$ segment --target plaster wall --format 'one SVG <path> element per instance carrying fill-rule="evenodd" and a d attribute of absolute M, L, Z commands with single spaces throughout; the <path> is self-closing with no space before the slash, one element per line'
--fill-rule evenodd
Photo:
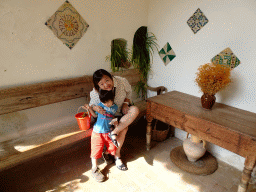
<path fill-rule="evenodd" d="M 134 33 L 141 25 L 147 25 L 147 21 L 148 1 L 144 0 L 139 1 L 135 0 L 110 0 L 106 1 L 96 0 L 71 0 L 69 1 L 86 21 L 89 25 L 88 30 L 72 50 L 71 50 L 60 41 L 45 24 L 45 23 L 65 1 L 63 0 L 51 0 L 47 1 L 39 0 L 1 0 L 0 5 L 0 31 L 1 35 L 0 40 L 1 45 L 0 50 L 0 88 L 18 85 L 57 79 L 87 75 L 91 75 L 97 68 L 102 68 L 110 70 L 110 63 L 105 61 L 105 57 L 110 54 L 110 50 L 111 40 L 118 38 L 125 38 L 128 42 L 128 48 L 131 48 Z"/>
<path fill-rule="evenodd" d="M 134 34 L 139 27 L 147 25 L 148 9 L 149 2 L 145 0 L 110 0 L 106 1 L 98 0 L 71 0 L 69 1 L 89 25 L 88 30 L 72 50 L 71 50 L 59 40 L 45 24 L 45 23 L 65 1 L 61 0 L 0 0 L 0 63 L 0 89 L 22 85 L 75 77 L 86 75 L 92 75 L 95 70 L 102 68 L 110 71 L 110 63 L 105 61 L 105 57 L 111 53 L 111 40 L 118 38 L 123 38 L 127 40 L 127 47 L 131 49 Z M 0 116 L 0 142 L 20 137 L 39 130 L 52 128 L 71 122 L 76 123 L 74 116 L 77 112 L 78 107 L 82 105 L 86 102 L 85 98 L 82 98 L 21 111 Z"/>
<path fill-rule="evenodd" d="M 176 56 L 166 67 L 163 63 L 157 52 L 154 53 L 152 68 L 152 72 L 149 78 L 149 85 L 154 86 L 165 85 L 169 91 L 175 90 L 196 96 L 201 97 L 202 94 L 195 82 L 196 73 L 199 66 L 209 62 L 213 57 L 229 46 L 242 63 L 232 71 L 232 83 L 224 90 L 216 94 L 217 102 L 223 103 L 238 108 L 256 113 L 256 102 L 255 98 L 256 83 L 255 85 L 256 78 L 255 74 L 256 68 L 255 61 L 256 57 L 255 53 L 256 49 L 256 35 L 255 31 L 256 21 L 256 2 L 253 0 L 242 1 L 238 0 L 228 1 L 230 0 L 174 0 L 170 1 L 166 0 L 150 0 L 148 16 L 148 23 L 149 31 L 156 35 L 160 50 L 168 41 L 176 54 Z M 207 149 L 211 152 L 218 158 L 239 169 L 242 170 L 245 159 L 237 155 L 215 145 L 209 144 Z M 188 25 L 187 21 L 199 7 L 204 14 L 205 14 L 209 21 L 200 31 L 194 34 Z M 183 140 L 185 139 L 186 133 L 176 128 L 175 136 Z M 155 93 L 149 93 L 152 97 Z"/>

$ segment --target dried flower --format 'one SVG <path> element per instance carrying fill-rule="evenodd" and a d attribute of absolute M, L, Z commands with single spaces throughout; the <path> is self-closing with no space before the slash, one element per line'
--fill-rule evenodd
<path fill-rule="evenodd" d="M 203 93 L 205 94 L 214 95 L 219 91 L 228 85 L 231 81 L 230 77 L 230 73 L 231 69 L 225 66 L 218 64 L 217 65 L 210 63 L 206 63 L 208 64 L 201 65 L 198 69 L 197 76 L 195 80 L 198 85 Z"/>

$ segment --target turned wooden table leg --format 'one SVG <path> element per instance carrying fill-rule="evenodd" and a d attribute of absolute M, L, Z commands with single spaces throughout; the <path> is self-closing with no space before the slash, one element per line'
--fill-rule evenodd
<path fill-rule="evenodd" d="M 147 127 L 146 140 L 147 144 L 146 142 L 146 147 L 149 152 L 150 148 L 151 144 L 150 145 L 151 141 L 151 137 L 152 125 L 151 126 L 153 118 L 147 118 Z"/>
<path fill-rule="evenodd" d="M 148 100 L 147 103 L 147 109 L 146 113 L 147 125 L 146 140 L 146 146 L 147 150 L 150 150 L 151 137 L 152 125 L 151 125 L 153 118 L 151 115 L 151 104 Z"/>
<path fill-rule="evenodd" d="M 248 187 L 249 181 L 250 180 L 252 171 L 255 166 L 256 161 L 256 157 L 254 156 L 249 156 L 247 157 L 246 157 L 244 169 L 242 173 L 242 176 L 240 184 L 238 187 L 238 192 L 246 192 Z"/>

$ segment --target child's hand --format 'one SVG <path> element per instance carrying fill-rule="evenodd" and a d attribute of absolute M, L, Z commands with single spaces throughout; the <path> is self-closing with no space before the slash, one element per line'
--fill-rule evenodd
<path fill-rule="evenodd" d="M 84 105 L 85 109 L 89 110 L 90 108 L 91 107 L 87 104 Z"/>
<path fill-rule="evenodd" d="M 119 122 L 118 124 L 118 121 L 115 121 L 114 124 L 115 127 L 118 126 Z"/>
<path fill-rule="evenodd" d="M 112 121 L 108 124 L 112 125 L 117 126 L 118 124 L 117 118 L 116 118 L 112 119 Z"/>

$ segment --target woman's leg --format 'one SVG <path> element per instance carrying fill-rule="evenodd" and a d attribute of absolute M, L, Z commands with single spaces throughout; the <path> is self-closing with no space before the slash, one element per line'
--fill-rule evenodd
<path fill-rule="evenodd" d="M 133 122 L 138 115 L 139 114 L 139 110 L 138 107 L 134 106 L 131 106 L 127 114 L 123 116 L 120 120 L 119 125 L 115 127 L 115 128 L 112 132 L 112 134 L 116 134 L 118 135 L 117 138 L 116 137 L 119 146 L 116 151 L 115 159 L 116 158 L 120 158 L 121 156 L 121 149 L 125 139 L 126 134 L 128 130 L 128 126 Z M 123 164 L 124 163 L 120 160 L 122 159 L 118 159 L 117 161 L 116 159 L 116 165 L 119 166 Z"/>
<path fill-rule="evenodd" d="M 117 137 L 117 141 L 119 146 L 116 150 L 115 157 L 116 160 L 115 161 L 116 166 L 118 167 L 122 167 L 121 169 L 127 170 L 127 167 L 125 166 L 120 158 L 121 158 L 121 149 L 125 139 L 126 134 L 128 130 L 128 127 L 127 127 L 120 132 L 119 133 Z"/>
<path fill-rule="evenodd" d="M 128 113 L 126 114 L 120 119 L 119 123 L 111 133 L 113 134 L 117 134 L 118 136 L 125 128 L 126 130 L 128 126 L 135 120 L 139 113 L 139 111 L 138 107 L 134 106 L 131 106 L 129 109 Z M 124 135 L 125 138 L 125 135 L 127 131 L 127 129 Z M 122 137 L 120 141 L 122 142 Z M 117 138 L 118 140 L 118 137 Z M 123 139 L 124 141 L 124 138 Z"/>
<path fill-rule="evenodd" d="M 117 141 L 119 146 L 116 150 L 115 158 L 116 157 L 120 157 L 119 158 L 121 157 L 120 151 L 121 153 L 121 149 L 125 139 L 126 134 L 128 130 L 128 127 L 127 127 L 120 132 L 119 133 L 117 137 Z"/>

